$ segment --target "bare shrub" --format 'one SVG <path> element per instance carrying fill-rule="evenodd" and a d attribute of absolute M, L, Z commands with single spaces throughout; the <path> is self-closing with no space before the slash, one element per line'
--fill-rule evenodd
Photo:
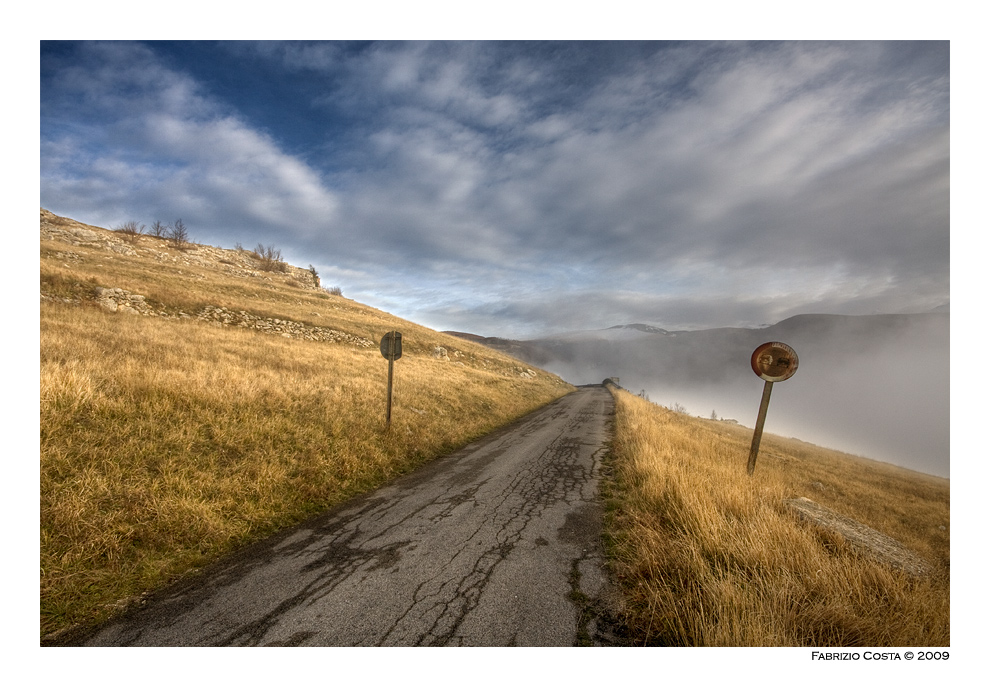
<path fill-rule="evenodd" d="M 342 291 L 341 287 L 337 286 L 331 286 L 329 287 L 322 287 L 324 291 L 331 295 L 338 296 L 342 296 Z"/>
<path fill-rule="evenodd" d="M 176 221 L 168 231 L 168 238 L 176 248 L 184 248 L 189 240 L 188 231 L 181 219 L 177 219 Z"/>
<path fill-rule="evenodd" d="M 112 231 L 127 235 L 136 236 L 144 233 L 145 225 L 144 225 L 132 220 L 112 228 Z"/>
<path fill-rule="evenodd" d="M 266 246 L 259 243 L 253 252 L 260 262 L 260 266 L 262 270 L 274 272 L 287 272 L 287 264 L 282 260 L 281 251 L 272 245 Z"/>
<path fill-rule="evenodd" d="M 166 238 L 168 235 L 170 230 L 170 226 L 157 220 L 152 224 L 149 234 L 158 238 Z"/>

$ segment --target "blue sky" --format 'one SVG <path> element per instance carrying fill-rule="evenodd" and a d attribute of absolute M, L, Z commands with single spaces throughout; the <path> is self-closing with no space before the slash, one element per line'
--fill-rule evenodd
<path fill-rule="evenodd" d="M 346 296 L 434 328 L 519 338 L 640 321 L 670 329 L 761 325 L 806 312 L 853 314 L 926 311 L 949 302 L 949 42 L 212 42 L 42 42 L 40 63 L 41 207 L 93 224 L 184 220 L 194 241 L 222 246 L 274 244 L 292 264 L 317 267 L 325 285 L 339 285 Z"/>

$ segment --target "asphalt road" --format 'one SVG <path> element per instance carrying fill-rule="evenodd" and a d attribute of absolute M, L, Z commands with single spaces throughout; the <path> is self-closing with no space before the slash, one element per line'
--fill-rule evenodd
<path fill-rule="evenodd" d="M 610 592 L 602 566 L 598 488 L 600 463 L 607 441 L 614 403 L 604 387 L 584 387 L 516 423 L 369 494 L 237 554 L 183 584 L 151 597 L 146 604 L 79 643 L 95 646 L 147 645 L 392 646 L 447 645 L 478 646 L 563 646 L 618 643 L 611 631 Z"/>

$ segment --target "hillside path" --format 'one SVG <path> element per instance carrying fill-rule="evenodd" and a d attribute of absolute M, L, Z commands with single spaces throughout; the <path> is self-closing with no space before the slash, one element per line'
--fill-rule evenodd
<path fill-rule="evenodd" d="M 380 646 L 453 645 L 476 646 L 563 646 L 613 643 L 608 609 L 611 596 L 602 565 L 599 472 L 609 436 L 614 401 L 605 387 L 584 387 L 498 431 L 372 493 L 350 501 L 314 519 L 242 551 L 183 584 L 155 595 L 141 608 L 106 626 L 83 642 L 88 645 L 240 645 Z"/>

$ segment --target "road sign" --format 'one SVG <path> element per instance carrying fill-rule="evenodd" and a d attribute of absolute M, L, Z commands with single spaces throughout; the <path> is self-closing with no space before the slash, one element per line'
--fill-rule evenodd
<path fill-rule="evenodd" d="M 381 339 L 380 346 L 381 353 L 389 362 L 388 372 L 387 391 L 386 420 L 386 430 L 390 428 L 392 400 L 393 386 L 393 371 L 394 361 L 400 358 L 402 354 L 401 339 L 401 333 L 397 331 L 390 331 Z"/>
<path fill-rule="evenodd" d="M 780 342 L 767 342 L 757 347 L 751 356 L 751 366 L 755 374 L 765 380 L 765 384 L 751 447 L 747 470 L 749 475 L 753 474 L 760 444 L 772 389 L 774 382 L 783 381 L 794 375 L 798 367 L 798 356 L 792 347 Z"/>
<path fill-rule="evenodd" d="M 784 381 L 794 375 L 798 367 L 798 356 L 792 347 L 780 342 L 767 342 L 756 348 L 751 357 L 751 366 L 754 372 L 765 381 L 772 382 Z"/>
<path fill-rule="evenodd" d="M 402 354 L 402 345 L 401 333 L 397 331 L 391 331 L 382 338 L 380 344 L 380 350 L 382 355 L 388 360 L 393 361 L 399 359 Z"/>

